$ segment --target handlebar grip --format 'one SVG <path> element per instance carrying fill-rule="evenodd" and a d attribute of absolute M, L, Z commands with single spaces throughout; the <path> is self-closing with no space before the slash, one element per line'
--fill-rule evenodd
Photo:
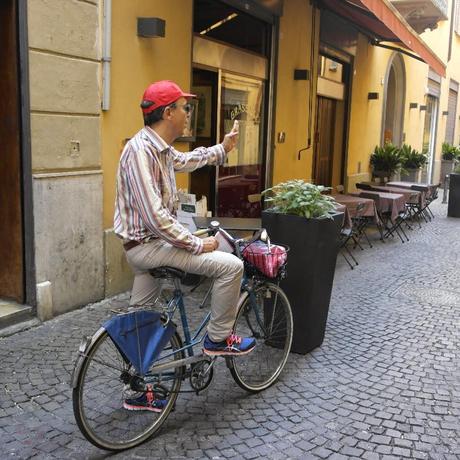
<path fill-rule="evenodd" d="M 197 230 L 197 231 L 192 234 L 196 236 L 201 236 L 209 233 L 209 229 L 203 229 L 201 230 Z"/>

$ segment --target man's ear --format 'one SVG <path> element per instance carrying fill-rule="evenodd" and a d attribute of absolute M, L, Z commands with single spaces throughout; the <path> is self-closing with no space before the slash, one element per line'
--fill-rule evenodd
<path fill-rule="evenodd" d="M 170 120 L 172 116 L 172 111 L 170 107 L 168 107 L 164 110 L 163 115 L 163 117 L 161 117 L 165 120 Z"/>

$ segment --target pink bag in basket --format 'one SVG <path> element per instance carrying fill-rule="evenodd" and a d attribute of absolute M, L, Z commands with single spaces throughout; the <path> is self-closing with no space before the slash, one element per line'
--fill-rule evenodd
<path fill-rule="evenodd" d="M 284 247 L 265 243 L 261 241 L 258 241 L 251 243 L 243 249 L 242 254 L 245 260 L 257 268 L 262 273 L 269 278 L 275 278 L 278 274 L 279 269 L 287 261 L 287 251 Z"/>

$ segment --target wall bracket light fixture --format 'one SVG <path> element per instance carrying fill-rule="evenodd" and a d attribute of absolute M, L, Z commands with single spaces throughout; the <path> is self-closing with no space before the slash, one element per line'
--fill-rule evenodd
<path fill-rule="evenodd" d="M 161 38 L 165 37 L 165 29 L 166 23 L 164 19 L 152 17 L 148 18 L 142 17 L 137 17 L 137 34 L 139 37 L 150 38 Z"/>
<path fill-rule="evenodd" d="M 309 80 L 310 78 L 308 69 L 294 69 L 294 80 Z"/>

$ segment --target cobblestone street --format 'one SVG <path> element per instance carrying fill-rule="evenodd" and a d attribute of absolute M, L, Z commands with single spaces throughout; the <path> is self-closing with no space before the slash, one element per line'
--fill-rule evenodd
<path fill-rule="evenodd" d="M 402 459 L 460 459 L 460 283 L 460 219 L 446 219 L 446 207 L 439 201 L 432 206 L 437 219 L 409 232 L 410 242 L 403 244 L 396 238 L 384 244 L 376 241 L 373 249 L 356 252 L 360 265 L 351 271 L 339 255 L 326 337 L 322 347 L 305 356 L 291 355 L 281 379 L 277 384 L 261 394 L 248 395 L 235 384 L 223 362 L 217 366 L 213 383 L 201 395 L 185 394 L 179 396 L 177 407 L 158 436 L 138 448 L 113 456 L 94 447 L 83 438 L 75 424 L 71 401 L 70 376 L 81 337 L 93 333 L 101 322 L 112 314 L 111 309 L 126 303 L 126 295 L 72 312 L 28 330 L 0 339 L 1 372 L 0 377 L 0 458 L 57 458 L 61 459 L 106 458 L 239 458 Z"/>

